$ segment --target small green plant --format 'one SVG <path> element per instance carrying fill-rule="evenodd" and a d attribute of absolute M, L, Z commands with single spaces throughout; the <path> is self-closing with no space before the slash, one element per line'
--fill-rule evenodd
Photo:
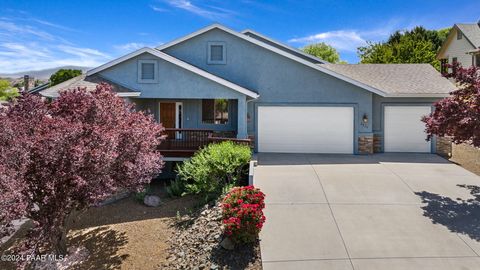
<path fill-rule="evenodd" d="M 191 159 L 184 162 L 176 168 L 178 177 L 185 189 L 185 194 L 202 194 L 209 198 L 213 194 L 220 194 L 225 186 L 230 185 L 238 185 L 241 177 L 246 175 L 248 164 L 251 158 L 251 149 L 245 145 L 241 145 L 229 141 L 216 144 L 210 144 L 196 153 Z"/>
<path fill-rule="evenodd" d="M 166 190 L 168 195 L 171 197 L 179 197 L 183 195 L 185 191 L 185 188 L 182 181 L 178 179 L 174 179 L 176 180 L 171 181 L 169 186 L 167 186 Z"/>
<path fill-rule="evenodd" d="M 143 202 L 146 195 L 148 195 L 150 193 L 151 189 L 149 185 L 145 185 L 144 189 L 142 191 L 138 192 L 135 193 L 135 199 L 140 202 Z"/>

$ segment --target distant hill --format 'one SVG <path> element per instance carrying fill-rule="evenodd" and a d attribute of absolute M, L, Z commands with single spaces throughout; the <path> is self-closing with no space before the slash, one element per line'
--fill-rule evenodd
<path fill-rule="evenodd" d="M 92 69 L 90 67 L 72 66 L 61 66 L 63 67 L 58 67 L 54 68 L 39 70 L 25 71 L 21 72 L 11 73 L 0 74 L 0 78 L 9 78 L 14 79 L 19 78 L 23 78 L 24 75 L 28 75 L 35 78 L 36 79 L 45 80 L 49 79 L 51 75 L 60 69 L 79 69 L 85 72 L 90 69 Z"/>

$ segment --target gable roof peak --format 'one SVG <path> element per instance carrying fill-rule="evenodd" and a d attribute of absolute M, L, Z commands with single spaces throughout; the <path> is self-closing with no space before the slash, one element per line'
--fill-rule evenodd
<path fill-rule="evenodd" d="M 227 80 L 217 76 L 174 57 L 167 54 L 159 50 L 154 49 L 147 47 L 145 47 L 140 49 L 116 59 L 113 60 L 105 64 L 95 68 L 87 71 L 86 76 L 90 76 L 109 68 L 132 58 L 144 53 L 148 53 L 173 64 L 210 80 L 216 82 L 225 86 L 231 89 L 241 93 L 254 99 L 259 97 L 258 93 L 243 87 Z"/>

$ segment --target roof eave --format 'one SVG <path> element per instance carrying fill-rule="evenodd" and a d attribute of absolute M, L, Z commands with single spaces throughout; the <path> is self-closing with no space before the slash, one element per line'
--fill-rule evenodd
<path fill-rule="evenodd" d="M 137 97 L 141 95 L 141 92 L 116 92 L 117 96 L 122 97 Z"/>
<path fill-rule="evenodd" d="M 395 98 L 444 98 L 449 96 L 449 93 L 394 93 L 392 94 L 388 94 L 384 97 L 390 98 L 388 97 Z"/>
<path fill-rule="evenodd" d="M 314 56 L 310 54 L 306 53 L 299 49 L 289 46 L 270 38 L 255 31 L 250 29 L 246 29 L 240 32 L 243 34 L 250 33 L 251 33 L 264 39 L 284 48 L 300 54 L 306 57 L 316 61 L 324 64 L 329 63 L 329 62 Z"/>

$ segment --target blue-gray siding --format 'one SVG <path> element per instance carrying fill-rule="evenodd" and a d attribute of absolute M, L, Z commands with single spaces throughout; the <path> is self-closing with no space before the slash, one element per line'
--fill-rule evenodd
<path fill-rule="evenodd" d="M 346 82 L 299 63 L 220 30 L 215 29 L 166 49 L 166 53 L 190 63 L 218 76 L 225 78 L 237 84 L 256 91 L 260 94 L 260 98 L 248 103 L 248 132 L 252 135 L 256 135 L 255 120 L 255 104 L 305 104 L 317 105 L 326 104 L 336 104 L 341 105 L 348 104 L 356 107 L 356 118 L 362 114 L 372 115 L 372 93 Z M 207 65 L 207 45 L 208 41 L 224 41 L 226 45 L 227 65 Z M 357 125 L 357 135 L 363 133 L 372 133 L 371 126 L 364 127 Z"/>
<path fill-rule="evenodd" d="M 142 92 L 141 96 L 134 100 L 140 108 L 149 109 L 158 117 L 158 104 L 161 99 L 182 101 L 184 105 L 184 128 L 211 128 L 217 130 L 236 130 L 244 137 L 248 134 L 257 136 L 257 108 L 262 105 L 269 106 L 352 106 L 355 110 L 355 134 L 354 141 L 356 153 L 358 137 L 364 135 L 383 134 L 383 105 L 388 104 L 430 104 L 439 99 L 429 98 L 383 98 L 366 90 L 285 57 L 218 29 L 214 29 L 165 49 L 165 53 L 169 54 L 179 59 L 246 88 L 251 89 L 260 94 L 259 99 L 248 101 L 245 95 L 172 64 L 148 54 L 144 54 L 101 72 L 102 76 Z M 226 125 L 206 125 L 201 123 L 201 98 L 226 98 L 230 100 L 230 122 Z M 157 59 L 159 64 L 158 84 L 137 84 L 137 63 L 138 59 Z M 225 41 L 227 62 L 224 66 L 207 64 L 207 45 L 213 41 Z M 369 125 L 360 125 L 360 121 L 365 113 L 370 120 Z M 306 114 L 305 117 L 315 117 Z"/>

